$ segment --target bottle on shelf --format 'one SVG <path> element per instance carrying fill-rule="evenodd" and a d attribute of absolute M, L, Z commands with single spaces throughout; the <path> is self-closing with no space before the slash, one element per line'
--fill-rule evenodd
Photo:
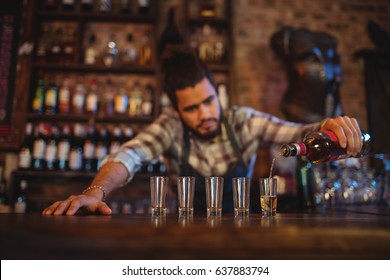
<path fill-rule="evenodd" d="M 129 98 L 129 108 L 128 112 L 130 116 L 138 116 L 142 114 L 143 93 L 141 86 L 139 80 L 135 81 L 130 91 Z"/>
<path fill-rule="evenodd" d="M 38 170 L 43 170 L 45 167 L 45 156 L 47 140 L 47 124 L 43 123 L 39 123 L 35 128 L 34 136 L 33 151 L 33 157 L 32 168 Z"/>
<path fill-rule="evenodd" d="M 102 116 L 109 116 L 113 115 L 114 111 L 114 97 L 115 95 L 114 88 L 112 84 L 111 79 L 107 78 L 106 81 L 105 86 L 104 93 L 101 99 L 100 98 L 99 110 L 99 114 Z"/>
<path fill-rule="evenodd" d="M 19 150 L 18 161 L 18 168 L 21 169 L 30 169 L 32 165 L 33 144 L 34 140 L 33 131 L 33 126 L 31 122 L 27 122 L 25 128 L 25 134 L 24 139 Z"/>
<path fill-rule="evenodd" d="M 85 132 L 83 127 L 80 123 L 76 123 L 73 128 L 73 139 L 69 155 L 69 169 L 73 171 L 81 171 L 83 167 L 83 156 L 84 136 Z"/>
<path fill-rule="evenodd" d="M 139 65 L 148 65 L 152 63 L 152 49 L 150 39 L 150 34 L 147 33 L 149 32 L 145 32 L 142 36 L 140 40 L 140 44 L 138 54 L 138 61 Z"/>
<path fill-rule="evenodd" d="M 93 79 L 91 82 L 90 89 L 86 97 L 86 101 L 85 108 L 86 113 L 90 114 L 95 115 L 98 113 L 98 104 L 99 98 L 98 89 L 98 85 L 96 79 Z"/>
<path fill-rule="evenodd" d="M 153 100 L 155 92 L 154 91 L 154 87 L 149 83 L 145 86 L 143 94 L 142 110 L 142 114 L 145 116 L 151 116 L 153 111 Z"/>
<path fill-rule="evenodd" d="M 42 71 L 38 76 L 37 84 L 34 96 L 32 103 L 32 111 L 37 114 L 43 114 L 44 109 L 45 91 L 45 84 L 44 79 Z"/>
<path fill-rule="evenodd" d="M 200 41 L 198 49 L 199 53 L 198 54 L 200 59 L 205 62 L 213 62 L 214 60 L 214 48 L 212 42 L 212 29 L 210 25 L 208 24 L 204 24 L 202 30 L 202 34 L 200 37 L 201 43 Z"/>
<path fill-rule="evenodd" d="M 102 57 L 103 65 L 107 67 L 113 67 L 117 65 L 118 61 L 118 47 L 116 39 L 114 34 L 111 34 L 106 46 L 105 52 L 104 52 Z"/>
<path fill-rule="evenodd" d="M 73 113 L 78 114 L 83 114 L 84 112 L 85 99 L 86 91 L 84 86 L 82 83 L 78 83 L 76 86 L 74 94 L 72 100 L 72 109 Z"/>
<path fill-rule="evenodd" d="M 91 34 L 88 39 L 88 45 L 86 49 L 85 48 L 84 62 L 85 64 L 90 65 L 95 65 L 97 64 L 98 52 L 96 40 L 96 36 L 95 34 Z"/>
<path fill-rule="evenodd" d="M 45 153 L 45 157 L 46 169 L 49 170 L 56 170 L 57 168 L 58 158 L 57 160 L 58 142 L 59 133 L 57 127 L 53 125 L 52 124 L 50 128 L 49 126 L 49 130 L 47 138 L 46 148 Z"/>
<path fill-rule="evenodd" d="M 70 125 L 66 124 L 62 126 L 62 130 L 58 141 L 58 151 L 57 155 L 58 161 L 58 169 L 62 171 L 68 170 L 69 168 L 69 157 L 71 145 L 71 130 Z"/>
<path fill-rule="evenodd" d="M 116 114 L 122 115 L 126 113 L 128 106 L 129 100 L 126 89 L 123 84 L 123 86 L 120 87 L 119 90 L 118 94 L 114 97 L 114 110 Z"/>
<path fill-rule="evenodd" d="M 95 126 L 91 123 L 88 127 L 86 137 L 83 146 L 83 164 L 84 170 L 89 172 L 92 171 L 96 171 L 96 160 L 95 156 L 96 142 L 96 133 Z"/>
<path fill-rule="evenodd" d="M 121 53 L 121 64 L 125 66 L 133 65 L 137 64 L 138 56 L 138 52 L 137 47 L 134 42 L 133 34 L 131 33 L 130 32 L 127 36 L 125 45 Z"/>
<path fill-rule="evenodd" d="M 57 113 L 58 105 L 58 95 L 59 91 L 57 86 L 55 82 L 54 76 L 51 76 L 50 81 L 47 87 L 46 88 L 44 104 L 45 108 L 45 114 L 50 115 L 54 115 Z"/>
<path fill-rule="evenodd" d="M 316 131 L 309 134 L 302 142 L 298 143 L 294 143 L 286 144 L 282 145 L 279 151 L 279 155 L 284 157 L 297 156 L 301 156 L 307 161 L 312 163 L 316 163 L 332 161 L 337 160 L 348 157 L 346 154 L 346 149 L 340 147 L 338 140 L 336 136 L 333 132 L 329 131 Z M 362 130 L 362 136 L 363 146 L 359 154 L 355 157 L 362 157 L 368 154 L 370 149 L 371 136 L 366 132 Z"/>
<path fill-rule="evenodd" d="M 27 201 L 28 203 L 27 194 L 27 186 L 28 188 L 27 181 L 25 180 L 21 180 L 19 186 L 15 200 L 14 205 L 14 213 L 18 213 L 22 214 L 27 212 Z"/>
<path fill-rule="evenodd" d="M 50 49 L 52 35 L 51 37 L 51 27 L 49 23 L 42 23 L 41 28 L 41 34 L 39 38 L 39 42 L 37 47 L 36 56 L 36 61 L 39 63 L 44 63 L 48 62 L 48 60 Z"/>
<path fill-rule="evenodd" d="M 54 34 L 52 34 L 52 39 L 49 51 L 49 61 L 53 63 L 60 63 L 62 59 L 62 53 L 63 53 L 61 41 L 63 37 L 63 31 L 61 27 L 58 27 L 54 32 Z"/>
<path fill-rule="evenodd" d="M 179 45 L 183 43 L 184 41 L 183 37 L 181 35 L 178 30 L 177 26 L 175 22 L 175 8 L 171 7 L 168 12 L 166 25 L 164 29 L 158 42 L 157 52 L 160 57 L 163 53 L 167 45 Z"/>
<path fill-rule="evenodd" d="M 108 154 L 108 133 L 106 128 L 102 126 L 103 127 L 100 127 L 97 139 L 95 151 L 96 165 L 95 170 L 99 170 L 103 160 Z"/>
<path fill-rule="evenodd" d="M 58 112 L 61 114 L 68 114 L 70 111 L 71 90 L 70 85 L 70 81 L 68 77 L 65 77 L 63 81 L 63 83 L 59 90 L 58 97 Z"/>
<path fill-rule="evenodd" d="M 132 4 L 133 0 L 119 0 L 119 5 L 118 3 L 119 8 L 119 12 L 125 14 L 129 14 L 131 12 L 132 8 Z"/>

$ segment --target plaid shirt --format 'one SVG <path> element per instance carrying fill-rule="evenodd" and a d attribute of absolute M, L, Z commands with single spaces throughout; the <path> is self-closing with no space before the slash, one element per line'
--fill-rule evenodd
<path fill-rule="evenodd" d="M 123 144 L 117 153 L 109 155 L 104 162 L 121 162 L 128 169 L 130 176 L 127 181 L 132 179 L 135 173 L 145 164 L 162 155 L 167 160 L 170 172 L 180 175 L 180 164 L 183 153 L 183 128 L 182 123 L 176 111 L 172 108 L 166 110 L 151 124 L 131 140 Z M 308 132 L 319 129 L 320 123 L 305 125 L 286 121 L 265 113 L 246 107 L 240 107 L 236 106 L 224 112 L 228 123 L 231 127 L 240 148 L 243 161 L 249 169 L 249 174 L 253 172 L 253 167 L 257 154 L 257 150 L 261 145 L 282 144 L 301 140 Z M 190 135 L 190 141 L 191 149 L 189 155 L 189 164 L 203 176 L 222 176 L 238 160 L 227 135 L 225 127 L 222 125 L 222 132 L 220 136 L 210 140 L 199 139 Z"/>

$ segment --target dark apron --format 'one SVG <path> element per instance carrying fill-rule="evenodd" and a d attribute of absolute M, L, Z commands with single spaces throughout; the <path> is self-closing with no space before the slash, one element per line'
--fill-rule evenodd
<path fill-rule="evenodd" d="M 234 165 L 229 168 L 226 174 L 222 176 L 224 180 L 222 213 L 234 213 L 233 202 L 232 178 L 237 177 L 247 177 L 247 168 L 242 159 L 241 153 L 237 142 L 230 127 L 224 117 L 222 121 L 225 126 L 228 137 L 232 145 L 235 154 L 238 160 Z M 205 177 L 190 166 L 189 161 L 190 141 L 187 129 L 184 127 L 184 132 L 183 137 L 184 143 L 182 161 L 182 176 L 193 176 L 196 178 L 195 182 L 194 207 L 194 214 L 206 214 L 206 200 L 205 181 Z M 213 173 L 212 176 L 216 176 Z"/>

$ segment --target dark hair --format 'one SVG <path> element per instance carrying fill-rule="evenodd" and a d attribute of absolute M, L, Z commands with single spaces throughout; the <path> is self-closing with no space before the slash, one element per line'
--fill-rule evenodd
<path fill-rule="evenodd" d="M 188 87 L 193 87 L 200 82 L 207 77 L 211 84 L 215 87 L 214 79 L 211 72 L 207 67 L 204 62 L 200 60 L 195 52 L 189 47 L 182 45 L 170 45 L 166 47 L 161 59 L 162 87 L 167 94 L 173 106 L 177 109 L 176 91 Z"/>

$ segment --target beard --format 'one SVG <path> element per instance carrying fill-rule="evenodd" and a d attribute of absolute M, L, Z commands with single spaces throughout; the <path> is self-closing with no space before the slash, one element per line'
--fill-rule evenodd
<path fill-rule="evenodd" d="M 200 132 L 196 129 L 195 129 L 188 127 L 184 122 L 184 126 L 194 135 L 198 138 L 204 140 L 209 140 L 214 138 L 220 135 L 221 133 L 221 117 L 219 120 L 214 118 L 211 118 L 204 120 L 196 127 L 200 127 L 201 126 L 203 122 L 210 121 L 214 121 L 218 122 L 217 128 L 215 130 L 207 132 L 208 133 L 198 133 Z"/>

